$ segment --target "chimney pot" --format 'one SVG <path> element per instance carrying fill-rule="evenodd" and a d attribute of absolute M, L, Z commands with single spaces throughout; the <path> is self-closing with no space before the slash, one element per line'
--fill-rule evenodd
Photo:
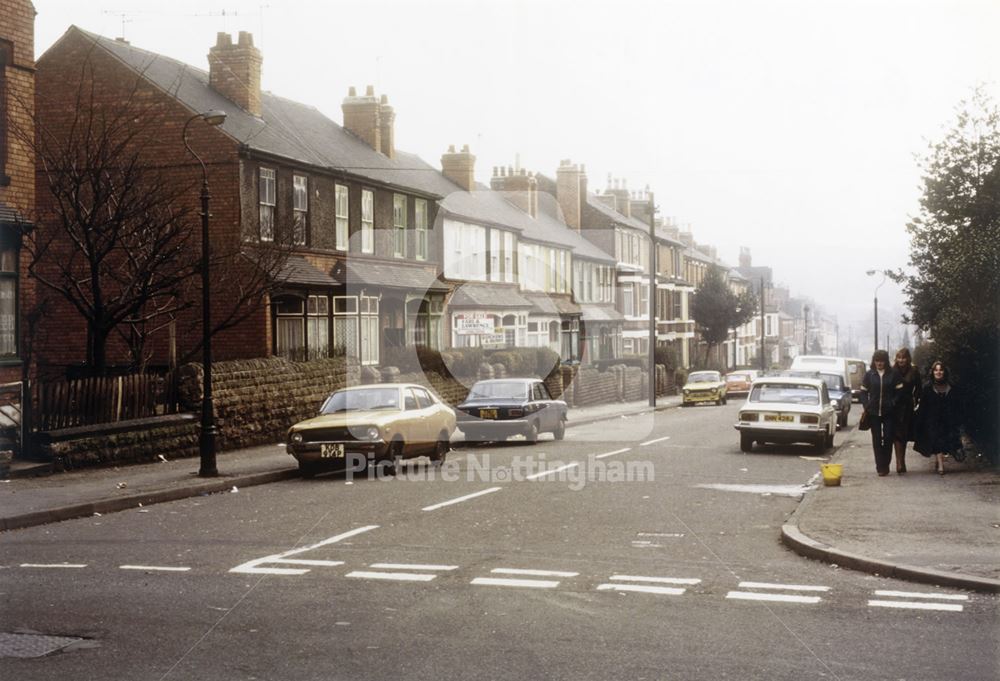
<path fill-rule="evenodd" d="M 471 153 L 467 144 L 462 147 L 462 151 L 457 153 L 454 150 L 454 145 L 450 145 L 447 152 L 441 157 L 442 170 L 443 174 L 456 184 L 466 191 L 472 191 L 475 185 L 474 166 L 476 157 Z"/>
<path fill-rule="evenodd" d="M 260 51 L 253 45 L 252 34 L 240 31 L 238 45 L 233 45 L 231 36 L 225 32 L 217 34 L 217 44 L 210 48 L 208 56 L 209 66 L 209 83 L 211 88 L 254 116 L 261 116 L 261 69 L 262 59 Z"/>
<path fill-rule="evenodd" d="M 373 97 L 375 94 L 373 85 L 367 85 L 366 88 L 366 96 Z"/>
<path fill-rule="evenodd" d="M 351 97 L 355 97 L 356 95 L 356 89 L 354 86 L 350 86 L 349 89 L 348 96 Z"/>
<path fill-rule="evenodd" d="M 384 105 L 388 104 L 388 97 L 385 93 L 380 96 L 380 102 L 383 106 Z"/>

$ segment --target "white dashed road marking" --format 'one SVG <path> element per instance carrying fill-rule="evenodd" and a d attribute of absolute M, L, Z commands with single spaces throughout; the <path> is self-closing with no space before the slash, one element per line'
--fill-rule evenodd
<path fill-rule="evenodd" d="M 670 439 L 670 435 L 658 438 L 640 443 L 639 447 L 640 446 L 646 446 L 650 445 Z"/>
<path fill-rule="evenodd" d="M 630 448 L 624 448 L 597 455 L 593 458 L 600 459 L 627 452 L 632 450 Z"/>
<path fill-rule="evenodd" d="M 183 572 L 190 571 L 191 567 L 180 567 L 158 566 L 130 565 L 120 565 L 119 568 L 125 570 L 157 571 L 174 572 Z"/>
<path fill-rule="evenodd" d="M 781 602 L 808 604 L 814 604 L 820 602 L 820 597 L 801 596 L 769 593 L 744 592 L 738 591 L 730 591 L 725 598 L 730 599 Z"/>
<path fill-rule="evenodd" d="M 373 563 L 369 567 L 379 569 L 422 570 L 437 571 L 450 571 L 458 569 L 460 566 L 452 565 L 438 565 L 416 564 L 384 563 Z"/>
<path fill-rule="evenodd" d="M 316 560 L 298 559 L 291 559 L 286 558 L 282 559 L 277 559 L 271 562 L 285 564 L 305 566 L 326 567 L 333 567 L 343 565 L 343 561 Z"/>
<path fill-rule="evenodd" d="M 579 572 L 554 571 L 530 569 L 506 568 L 495 568 L 490 571 L 494 574 L 504 574 L 530 576 L 549 577 L 575 577 L 579 575 Z"/>
<path fill-rule="evenodd" d="M 559 581 L 543 580 L 519 579 L 491 578 L 482 577 L 471 580 L 470 584 L 475 585 L 502 586 L 532 588 L 556 588 L 560 583 Z"/>
<path fill-rule="evenodd" d="M 683 595 L 687 589 L 675 587 L 651 586 L 647 585 L 631 584 L 616 584 L 604 583 L 597 586 L 597 591 L 636 592 L 648 593 L 662 595 Z"/>
<path fill-rule="evenodd" d="M 830 587 L 825 586 L 805 585 L 795 585 L 781 584 L 762 582 L 750 582 L 746 581 L 738 583 L 740 588 L 749 588 L 782 590 L 799 591 L 815 591 L 824 592 L 829 591 Z"/>
<path fill-rule="evenodd" d="M 910 599 L 923 599 L 921 600 L 892 600 L 872 599 L 868 600 L 869 607 L 876 607 L 898 609 L 960 612 L 964 611 L 964 606 L 960 604 L 932 602 L 936 600 L 969 601 L 969 596 L 960 594 L 948 594 L 929 592 L 909 592 L 885 590 L 874 590 L 873 595 L 885 598 Z"/>
<path fill-rule="evenodd" d="M 423 508 L 422 511 L 432 511 L 440 508 L 459 503 L 487 494 L 499 491 L 503 488 L 500 487 L 494 487 L 457 498 L 449 500 Z"/>
<path fill-rule="evenodd" d="M 642 576 L 620 575 L 616 574 L 611 576 L 609 580 L 657 583 L 683 585 L 693 585 L 701 583 L 702 579 L 694 578 L 655 577 L 649 576 Z"/>
<path fill-rule="evenodd" d="M 568 469 L 574 468 L 579 466 L 578 462 L 568 464 L 524 477 L 527 480 L 533 480 L 542 477 L 558 473 Z"/>
<path fill-rule="evenodd" d="M 248 574 L 294 575 L 300 575 L 310 572 L 308 568 L 259 567 L 265 563 L 286 562 L 287 557 L 339 542 L 362 533 L 377 529 L 379 525 L 369 525 L 360 527 L 326 539 L 311 545 L 249 561 L 231 569 L 229 573 Z"/>
<path fill-rule="evenodd" d="M 374 579 L 399 581 L 422 582 L 427 582 L 435 579 L 437 575 L 424 573 L 383 572 L 363 571 L 352 571 L 344 576 L 351 578 Z"/>
<path fill-rule="evenodd" d="M 71 564 L 67 563 L 55 564 L 46 564 L 24 563 L 19 566 L 25 568 L 68 568 L 77 569 L 86 568 L 87 564 Z"/>

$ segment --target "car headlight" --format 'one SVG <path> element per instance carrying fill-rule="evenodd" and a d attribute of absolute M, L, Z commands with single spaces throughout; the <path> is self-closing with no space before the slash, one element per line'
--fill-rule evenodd
<path fill-rule="evenodd" d="M 372 427 L 367 428 L 366 434 L 369 440 L 377 440 L 380 435 L 378 428 L 374 426 L 370 426 Z"/>
<path fill-rule="evenodd" d="M 689 394 L 689 389 L 685 388 L 683 391 L 683 393 L 685 396 Z"/>
<path fill-rule="evenodd" d="M 303 442 L 303 435 L 299 432 L 295 432 L 290 435 L 290 441 L 294 444 L 299 444 Z"/>

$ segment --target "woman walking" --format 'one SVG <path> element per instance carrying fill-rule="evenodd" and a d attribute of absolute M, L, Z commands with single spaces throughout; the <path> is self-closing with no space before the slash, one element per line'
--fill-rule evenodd
<path fill-rule="evenodd" d="M 922 387 L 922 380 L 919 371 L 913 366 L 911 352 L 905 347 L 897 351 L 893 367 L 898 374 L 903 386 L 898 395 L 895 407 L 893 444 L 895 451 L 897 474 L 906 474 L 905 454 L 908 442 L 915 439 L 912 425 L 915 410 L 919 404 Z"/>
<path fill-rule="evenodd" d="M 923 387 L 916 423 L 917 437 L 915 449 L 925 457 L 934 457 L 935 469 L 941 475 L 945 475 L 944 460 L 946 454 L 952 454 L 960 449 L 962 445 L 961 407 L 956 389 L 952 386 L 947 368 L 941 361 L 935 361 L 931 368 L 931 380 Z"/>
<path fill-rule="evenodd" d="M 897 372 L 890 366 L 888 353 L 884 350 L 876 350 L 873 355 L 871 367 L 862 379 L 861 398 L 870 426 L 876 469 L 878 476 L 886 476 L 889 472 L 889 466 L 892 459 L 895 421 L 895 408 L 898 394 L 903 385 Z"/>

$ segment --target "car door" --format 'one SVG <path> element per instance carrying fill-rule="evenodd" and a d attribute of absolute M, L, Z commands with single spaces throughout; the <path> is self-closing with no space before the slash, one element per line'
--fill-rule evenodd
<path fill-rule="evenodd" d="M 403 391 L 403 409 L 401 430 L 404 436 L 407 454 L 415 453 L 423 448 L 428 441 L 426 412 L 422 409 L 413 387 L 405 387 Z"/>
<path fill-rule="evenodd" d="M 548 431 L 555 428 L 555 421 L 554 410 L 552 407 L 551 400 L 545 387 L 541 382 L 534 382 L 531 386 L 531 401 L 537 406 L 538 410 L 539 431 Z"/>
<path fill-rule="evenodd" d="M 426 440 L 432 449 L 438 438 L 438 434 L 443 431 L 449 434 L 449 429 L 445 412 L 439 404 L 425 388 L 414 388 L 422 413 L 422 419 Z"/>

